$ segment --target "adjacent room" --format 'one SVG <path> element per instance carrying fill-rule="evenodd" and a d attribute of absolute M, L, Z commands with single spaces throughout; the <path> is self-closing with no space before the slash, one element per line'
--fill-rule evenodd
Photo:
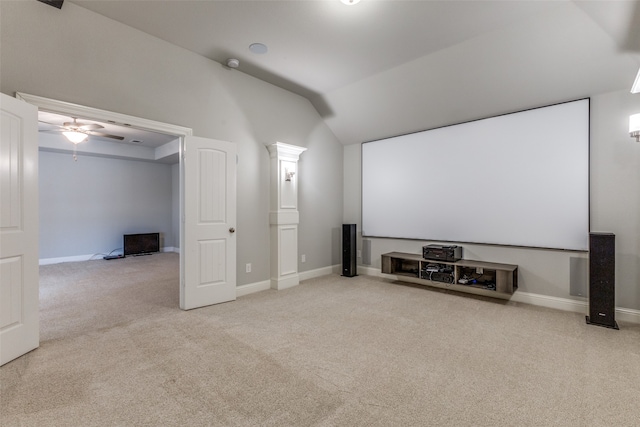
<path fill-rule="evenodd" d="M 205 1 L 0 0 L 1 189 L 0 230 L 0 417 L 3 425 L 109 425 L 332 426 L 336 425 L 631 426 L 637 424 L 640 369 L 640 0 L 492 1 L 320 0 L 302 1 Z M 124 256 L 124 235 L 158 233 L 158 251 L 149 256 Z"/>
<path fill-rule="evenodd" d="M 123 236 L 144 233 L 160 233 L 159 249 L 163 252 L 179 250 L 179 172 L 177 151 L 156 159 L 155 154 L 160 146 L 177 145 L 176 137 L 152 132 L 104 124 L 99 131 L 92 131 L 80 145 L 72 143 L 63 135 L 63 125 L 73 120 L 69 117 L 53 113 L 39 112 L 39 155 L 40 225 L 39 256 L 41 265 L 49 263 L 101 259 L 105 256 L 124 254 Z M 97 122 L 80 119 L 79 124 L 89 123 L 97 127 Z M 146 157 L 147 151 L 155 155 Z"/>

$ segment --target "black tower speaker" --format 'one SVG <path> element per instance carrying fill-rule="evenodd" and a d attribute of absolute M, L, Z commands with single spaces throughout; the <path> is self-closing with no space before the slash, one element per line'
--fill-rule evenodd
<path fill-rule="evenodd" d="M 615 329 L 619 329 L 615 319 L 615 235 L 611 233 L 590 233 L 589 239 L 589 316 L 586 317 L 586 323 Z"/>
<path fill-rule="evenodd" d="M 356 253 L 356 224 L 342 224 L 342 275 L 346 277 L 353 277 L 357 275 L 356 266 L 356 262 L 357 258 Z"/>

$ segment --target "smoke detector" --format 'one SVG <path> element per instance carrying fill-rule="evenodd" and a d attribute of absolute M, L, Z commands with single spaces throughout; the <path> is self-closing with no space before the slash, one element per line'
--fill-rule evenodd
<path fill-rule="evenodd" d="M 227 60 L 227 65 L 228 67 L 233 69 L 238 68 L 239 64 L 240 63 L 238 59 L 232 58 L 231 58 Z"/>

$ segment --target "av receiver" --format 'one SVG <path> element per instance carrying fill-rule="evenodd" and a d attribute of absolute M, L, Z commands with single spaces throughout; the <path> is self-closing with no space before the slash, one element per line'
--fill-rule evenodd
<path fill-rule="evenodd" d="M 448 246 L 433 244 L 423 246 L 423 259 L 446 261 L 451 262 L 455 262 L 462 259 L 462 247 L 455 245 Z"/>

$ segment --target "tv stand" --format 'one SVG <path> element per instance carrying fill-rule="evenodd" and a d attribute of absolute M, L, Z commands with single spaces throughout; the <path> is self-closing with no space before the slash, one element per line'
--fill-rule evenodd
<path fill-rule="evenodd" d="M 517 265 L 495 263 L 463 259 L 455 262 L 423 259 L 419 254 L 392 252 L 381 255 L 381 273 L 396 276 L 397 280 L 413 283 L 492 297 L 507 298 L 517 289 Z"/>
<path fill-rule="evenodd" d="M 153 253 L 140 253 L 136 254 L 132 254 L 131 256 L 138 257 L 138 256 L 142 256 L 153 255 Z"/>

